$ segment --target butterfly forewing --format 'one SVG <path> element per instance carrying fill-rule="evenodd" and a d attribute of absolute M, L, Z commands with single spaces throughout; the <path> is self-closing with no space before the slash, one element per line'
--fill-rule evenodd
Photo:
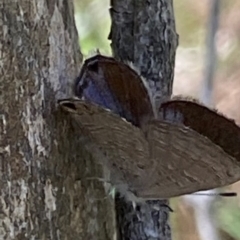
<path fill-rule="evenodd" d="M 150 167 L 151 169 L 152 164 L 148 156 L 148 144 L 141 130 L 126 121 L 108 110 L 84 101 L 73 99 L 60 100 L 61 106 L 64 110 L 69 112 L 73 118 L 79 129 L 83 129 L 85 135 L 89 134 L 91 150 L 92 155 L 100 153 L 101 151 L 101 159 L 96 159 L 107 165 L 111 172 L 110 181 L 116 186 L 120 183 L 128 184 L 130 188 L 135 188 L 132 186 L 138 186 L 140 179 L 144 178 Z"/>
<path fill-rule="evenodd" d="M 95 56 L 86 60 L 82 68 L 80 75 L 77 79 L 75 86 L 75 92 L 78 97 L 82 97 L 91 102 L 111 110 L 113 112 L 125 118 L 136 126 L 140 126 L 153 117 L 153 111 L 150 97 L 146 86 L 141 78 L 136 71 L 126 64 L 117 61 L 113 58 L 100 55 Z"/>
<path fill-rule="evenodd" d="M 149 180 L 154 183 L 151 187 L 139 189 L 136 191 L 136 195 L 140 197 L 149 199 L 156 198 L 168 198 L 180 195 L 191 193 L 196 191 L 209 189 L 227 185 L 237 181 L 240 177 L 240 163 L 230 156 L 218 146 L 204 136 L 189 128 L 163 121 L 153 120 L 148 125 L 147 139 L 150 146 L 151 156 L 157 164 L 155 167 L 156 171 L 151 176 L 153 177 Z"/>

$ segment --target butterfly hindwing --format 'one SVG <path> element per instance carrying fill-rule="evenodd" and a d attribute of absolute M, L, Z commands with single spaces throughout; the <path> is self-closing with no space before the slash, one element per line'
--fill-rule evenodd
<path fill-rule="evenodd" d="M 83 129 L 85 135 L 87 135 L 90 139 L 89 143 L 91 153 L 96 156 L 97 154 L 97 160 L 100 161 L 109 168 L 111 173 L 109 181 L 115 186 L 116 186 L 122 183 L 128 185 L 131 189 L 138 185 L 140 179 L 144 178 L 148 169 L 152 167 L 152 164 L 148 156 L 148 144 L 144 137 L 144 135 L 141 130 L 125 120 L 106 109 L 85 101 L 74 99 L 64 99 L 59 102 L 61 107 L 66 111 L 70 113 L 78 129 Z"/>
<path fill-rule="evenodd" d="M 154 120 L 149 123 L 147 130 L 147 139 L 149 143 L 151 156 L 157 164 L 155 167 L 156 171 L 152 175 L 154 180 L 150 181 L 154 183 L 151 187 L 140 189 L 136 192 L 136 195 L 143 198 L 167 198 L 187 194 L 201 190 L 205 190 L 227 185 L 237 181 L 240 177 L 240 163 L 235 159 L 229 155 L 221 148 L 209 139 L 190 128 L 178 125 L 173 123 L 156 120 Z"/>
<path fill-rule="evenodd" d="M 67 99 L 60 102 L 61 106 L 72 115 L 79 128 L 83 128 L 88 135 L 91 136 L 91 142 L 95 143 L 91 149 L 92 154 L 100 152 L 104 154 L 96 159 L 100 159 L 104 158 L 104 162 L 110 170 L 110 180 L 113 185 L 117 186 L 123 183 L 127 185 L 127 189 L 133 192 L 141 199 L 153 199 L 168 198 L 203 190 L 226 185 L 238 180 L 240 173 L 240 165 L 238 162 L 210 140 L 192 129 L 162 120 L 154 120 L 150 121 L 145 130 L 146 134 L 145 137 L 141 130 L 127 122 L 123 119 L 107 110 L 96 105 L 79 100 Z"/>

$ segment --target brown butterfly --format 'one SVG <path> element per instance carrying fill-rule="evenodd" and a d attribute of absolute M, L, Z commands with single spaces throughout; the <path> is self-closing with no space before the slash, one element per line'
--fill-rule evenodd
<path fill-rule="evenodd" d="M 59 101 L 61 108 L 72 116 L 76 129 L 81 131 L 80 134 L 84 135 L 88 141 L 84 143 L 91 153 L 103 164 L 105 171 L 104 179 L 112 184 L 118 191 L 131 200 L 142 199 L 147 200 L 168 198 L 227 185 L 240 180 L 240 173 L 239 150 L 235 147 L 240 145 L 240 128 L 233 122 L 213 111 L 197 103 L 178 100 L 163 103 L 159 110 L 162 119 L 156 119 L 148 91 L 140 76 L 126 64 L 119 62 L 112 58 L 98 55 L 85 61 L 79 77 L 75 85 L 76 95 L 84 99 L 64 99 Z M 235 142 L 235 146 L 227 150 L 226 140 L 216 140 L 217 136 L 221 137 L 226 136 L 231 137 L 231 141 Z M 214 124 L 214 129 L 203 130 L 199 127 L 202 121 L 205 126 L 216 119 L 218 124 Z M 235 131 L 234 135 L 223 135 L 224 128 L 227 132 Z M 193 116 L 199 116 L 193 121 Z"/>

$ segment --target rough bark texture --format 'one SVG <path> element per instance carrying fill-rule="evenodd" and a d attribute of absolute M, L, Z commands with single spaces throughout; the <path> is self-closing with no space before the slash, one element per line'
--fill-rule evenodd
<path fill-rule="evenodd" d="M 71 95 L 70 86 L 79 72 L 81 58 L 74 21 L 72 1 L 63 0 L 0 0 L 0 94 L 0 137 L 1 141 L 0 150 L 0 239 L 74 239 L 113 239 L 115 219 L 112 201 L 104 198 L 105 192 L 100 182 L 87 180 L 87 177 L 97 177 L 101 171 L 100 167 L 93 164 L 91 156 L 79 145 L 79 141 L 70 124 L 69 119 L 56 109 L 56 100 Z"/>
<path fill-rule="evenodd" d="M 178 39 L 175 29 L 175 25 L 172 0 L 151 0 L 145 1 L 141 0 L 112 0 L 110 12 L 112 19 L 112 23 L 111 32 L 109 37 L 112 41 L 112 47 L 114 56 L 120 60 L 133 62 L 136 67 L 139 68 L 141 74 L 148 82 L 154 96 L 157 96 L 156 103 L 157 107 L 161 101 L 169 98 L 172 92 L 173 79 L 174 73 L 175 55 Z M 169 209 L 166 207 L 167 201 L 149 201 L 147 204 L 138 206 L 134 209 L 130 203 L 124 201 L 123 199 L 117 198 L 116 202 L 117 218 L 119 229 L 119 239 L 143 240 L 156 239 L 166 240 L 171 239 L 171 234 L 168 219 Z"/>
<path fill-rule="evenodd" d="M 109 37 L 112 41 L 112 48 L 115 57 L 123 61 L 128 61 L 133 62 L 135 66 L 139 69 L 142 76 L 147 80 L 154 95 L 157 94 L 161 96 L 161 99 L 168 98 L 172 93 L 175 59 L 175 53 L 178 42 L 178 37 L 175 30 L 175 22 L 173 8 L 173 4 L 171 0 L 150 0 L 146 1 L 132 0 L 112 0 L 110 12 L 112 19 L 112 23 L 111 32 Z"/>

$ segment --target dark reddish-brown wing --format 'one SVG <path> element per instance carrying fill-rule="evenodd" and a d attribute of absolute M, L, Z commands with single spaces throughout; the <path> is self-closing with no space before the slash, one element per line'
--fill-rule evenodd
<path fill-rule="evenodd" d="M 198 103 L 184 100 L 174 100 L 163 103 L 160 108 L 160 112 L 163 119 L 168 121 L 173 122 L 179 123 L 189 127 L 209 139 L 215 144 L 221 147 L 228 154 L 236 159 L 236 161 L 240 162 L 240 128 L 236 125 L 234 121 L 228 119 L 222 115 L 217 113 L 217 111 L 212 110 Z"/>
<path fill-rule="evenodd" d="M 155 164 L 154 167 L 155 171 L 149 174 L 149 181 L 153 184 L 147 188 L 142 188 L 135 191 L 137 196 L 146 199 L 168 198 L 191 193 L 201 190 L 205 190 L 232 184 L 240 179 L 240 162 L 227 153 L 219 146 L 203 135 L 188 127 L 173 123 L 156 120 L 152 120 L 147 127 L 147 134 L 146 136 L 149 143 L 151 158 Z"/>
<path fill-rule="evenodd" d="M 151 169 L 153 165 L 148 156 L 148 144 L 141 130 L 108 110 L 82 100 L 70 99 L 64 99 L 59 101 L 60 106 L 66 111 L 69 112 L 74 120 L 76 131 L 81 130 L 80 134 L 84 136 L 90 140 L 84 143 L 92 155 L 109 171 L 109 180 L 105 175 L 105 180 L 112 183 L 118 190 L 122 190 L 139 188 L 144 179 L 146 188 L 148 183 L 147 179 L 147 175 L 149 168 Z"/>
<path fill-rule="evenodd" d="M 150 97 L 147 89 L 141 78 L 136 71 L 135 71 L 128 65 L 118 61 L 113 58 L 100 55 L 87 59 L 84 63 L 80 74 L 75 83 L 75 94 L 79 97 L 99 105 L 108 109 L 124 118 L 136 126 L 141 126 L 150 119 L 153 118 L 153 111 Z"/>

